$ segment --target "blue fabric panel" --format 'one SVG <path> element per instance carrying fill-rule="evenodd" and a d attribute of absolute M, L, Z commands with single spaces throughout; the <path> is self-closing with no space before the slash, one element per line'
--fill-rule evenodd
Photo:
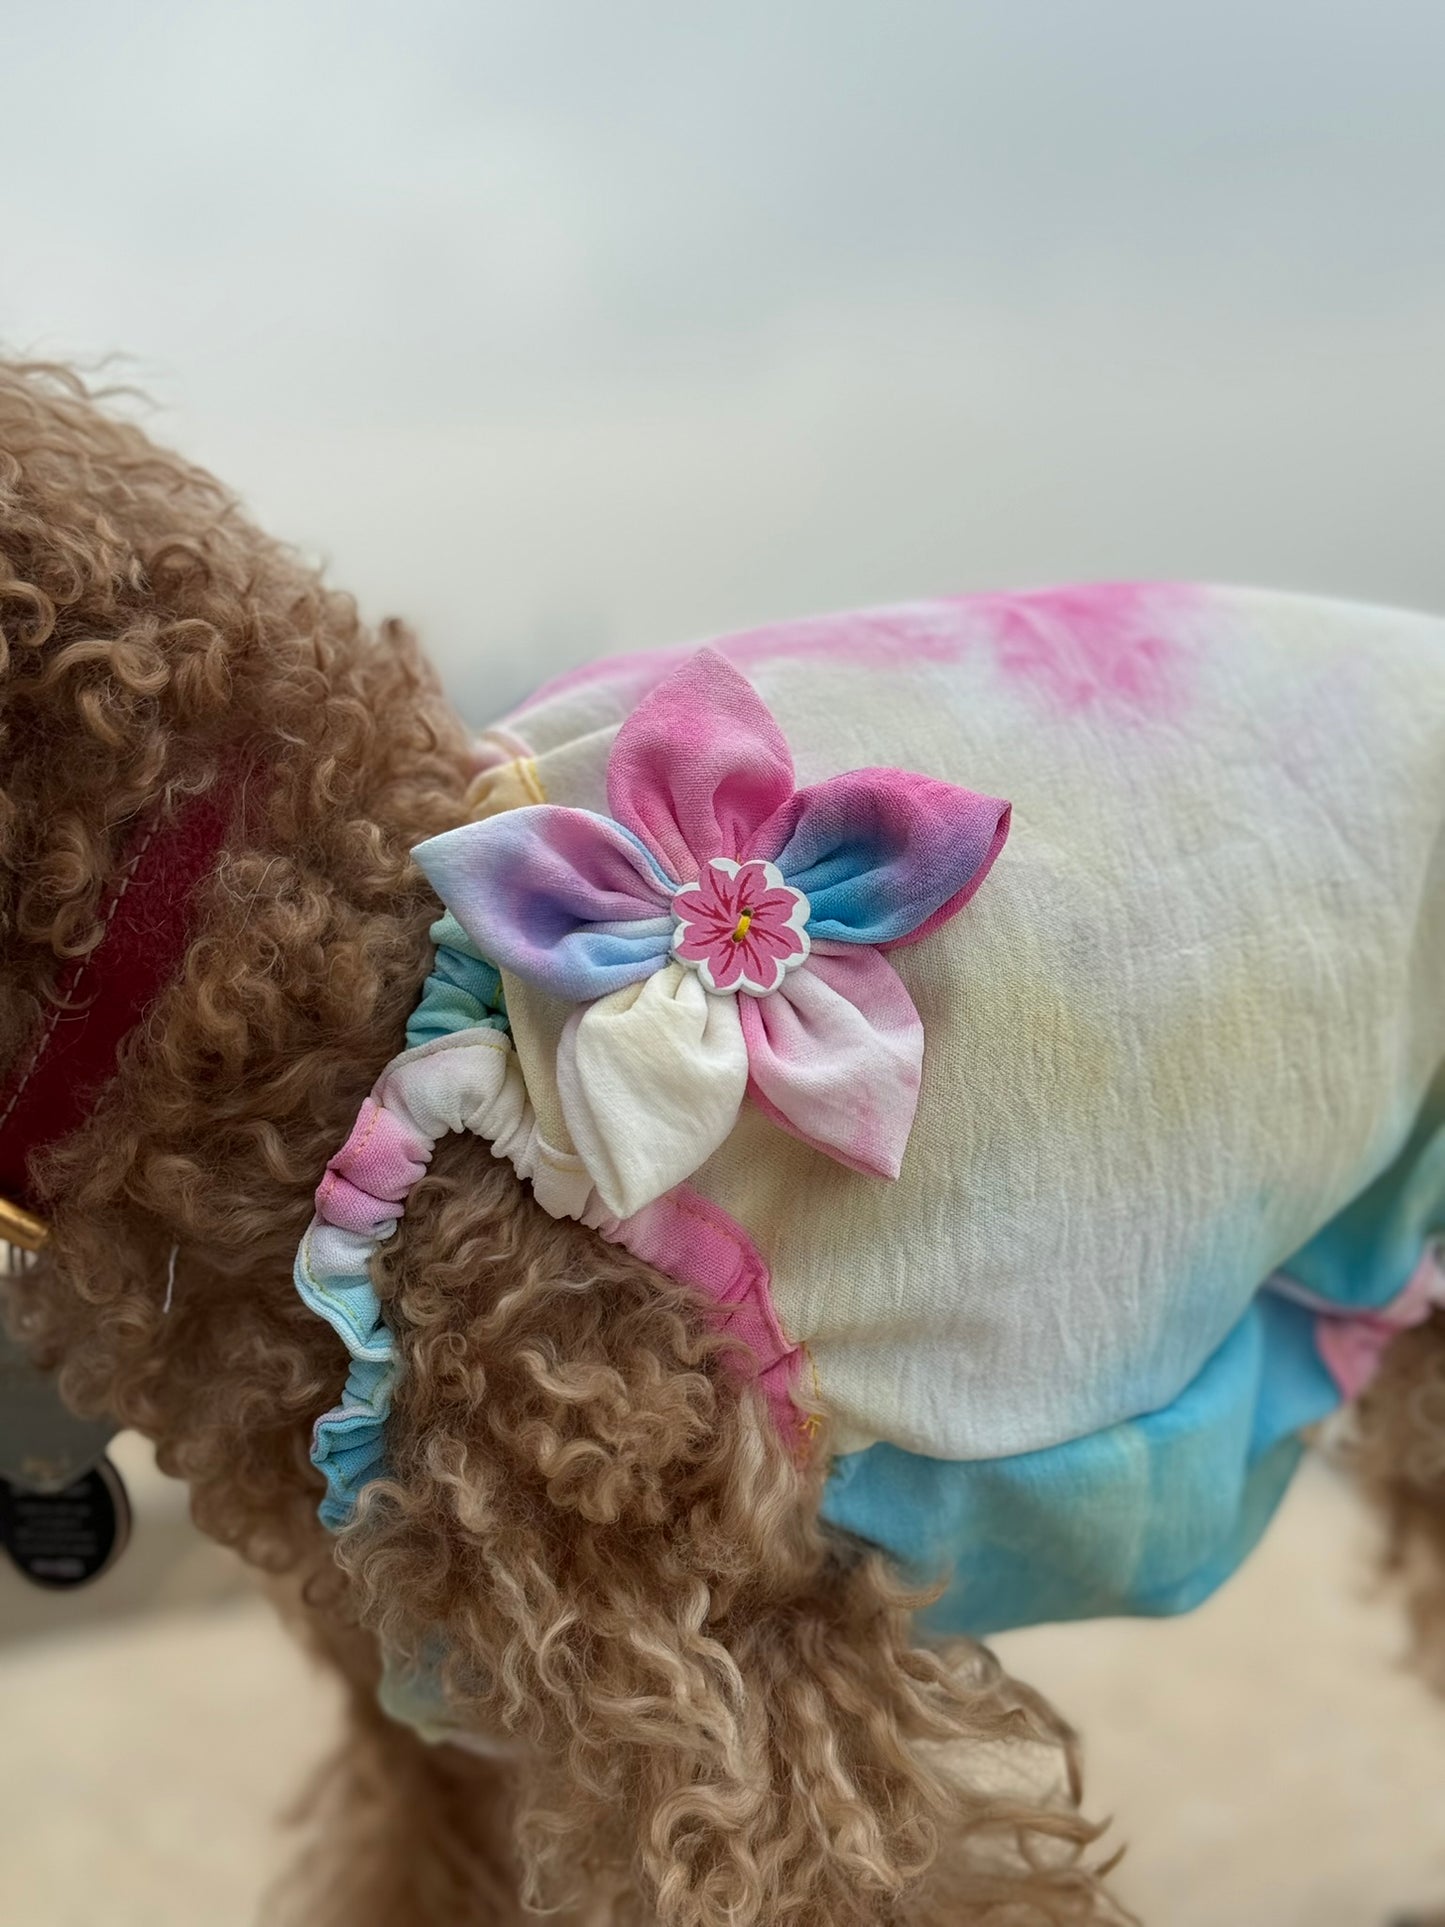
<path fill-rule="evenodd" d="M 1339 1405 L 1339 1394 L 1315 1351 L 1313 1313 L 1264 1293 L 1186 1391 L 1167 1409 L 1048 1450 L 990 1461 L 940 1462 L 883 1443 L 836 1460 L 826 1488 L 822 1515 L 835 1526 L 888 1551 L 920 1582 L 946 1581 L 946 1590 L 922 1621 L 932 1631 L 983 1635 L 1035 1623 L 1117 1615 L 1164 1615 L 1190 1609 L 1220 1585 L 1254 1546 L 1283 1494 L 1300 1456 L 1298 1433 Z"/>

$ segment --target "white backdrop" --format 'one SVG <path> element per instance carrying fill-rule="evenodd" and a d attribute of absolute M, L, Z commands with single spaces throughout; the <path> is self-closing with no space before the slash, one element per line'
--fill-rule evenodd
<path fill-rule="evenodd" d="M 0 338 L 9 348 L 92 357 L 119 350 L 160 404 L 156 427 L 239 486 L 268 524 L 326 556 L 371 611 L 411 614 L 474 715 L 497 709 L 545 672 L 596 651 L 704 634 L 768 617 L 923 593 L 1117 575 L 1203 575 L 1445 606 L 1445 11 L 1436 0 L 1088 0 L 666 0 L 358 1 L 0 0 Z"/>

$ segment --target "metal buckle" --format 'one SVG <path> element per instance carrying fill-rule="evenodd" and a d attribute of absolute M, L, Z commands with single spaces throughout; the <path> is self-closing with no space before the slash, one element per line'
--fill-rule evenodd
<path fill-rule="evenodd" d="M 15 1256 L 19 1253 L 37 1254 L 47 1242 L 49 1231 L 45 1222 L 4 1197 L 0 1197 L 0 1244 L 11 1247 L 12 1257 L 9 1269 L 15 1272 L 22 1268 L 24 1261 Z"/>

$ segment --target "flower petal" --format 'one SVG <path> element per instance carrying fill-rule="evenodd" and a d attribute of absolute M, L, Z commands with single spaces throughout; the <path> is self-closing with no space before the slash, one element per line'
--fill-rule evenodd
<path fill-rule="evenodd" d="M 442 899 L 487 959 L 567 1002 L 590 1001 L 652 974 L 666 956 L 672 936 L 671 886 L 645 847 L 624 828 L 590 812 L 548 805 L 523 807 L 440 835 L 419 845 L 412 853 Z"/>
<path fill-rule="evenodd" d="M 572 1015 L 562 1033 L 557 1062 L 559 1092 L 569 1133 L 607 1208 L 626 1218 L 686 1179 L 721 1145 L 733 1127 L 747 1087 L 748 1062 L 735 999 L 709 996 L 695 973 L 671 963 L 640 986 L 625 988 Z"/>
<path fill-rule="evenodd" d="M 808 931 L 813 939 L 880 946 L 917 941 L 960 910 L 983 880 L 1007 838 L 1009 805 L 925 776 L 889 769 L 865 769 L 836 777 L 796 793 L 780 814 L 784 837 L 776 862 L 789 884 L 806 893 L 813 909 Z M 762 834 L 777 834 L 772 824 Z"/>
<path fill-rule="evenodd" d="M 923 1025 L 900 978 L 879 951 L 863 948 L 839 954 L 813 952 L 807 965 L 789 975 L 773 997 L 743 1001 L 740 1011 L 750 1070 L 750 1096 L 782 1127 L 853 1169 L 888 1178 L 898 1177 L 917 1105 L 924 1045 Z"/>
<path fill-rule="evenodd" d="M 717 652 L 701 648 L 644 698 L 620 729 L 608 764 L 608 797 L 613 815 L 638 835 L 677 881 L 693 881 L 710 858 L 737 856 L 794 791 L 792 755 L 776 722 L 747 679 Z M 752 852 L 770 858 L 771 848 Z"/>

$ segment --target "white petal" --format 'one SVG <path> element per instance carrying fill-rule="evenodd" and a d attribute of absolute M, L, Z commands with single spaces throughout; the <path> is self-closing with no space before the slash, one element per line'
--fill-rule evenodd
<path fill-rule="evenodd" d="M 747 1055 L 735 998 L 709 997 L 696 974 L 672 963 L 639 985 L 626 987 L 576 1012 L 565 1027 L 558 1054 L 558 1082 L 567 1127 L 605 1204 L 621 1218 L 632 1214 L 693 1174 L 725 1140 L 734 1124 L 747 1087 Z"/>

